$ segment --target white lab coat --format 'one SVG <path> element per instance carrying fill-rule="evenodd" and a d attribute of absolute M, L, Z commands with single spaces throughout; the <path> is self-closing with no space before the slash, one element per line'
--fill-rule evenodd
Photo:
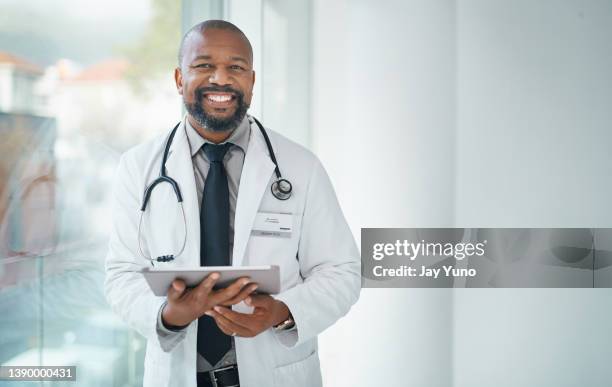
<path fill-rule="evenodd" d="M 270 187 L 275 177 L 273 164 L 268 154 L 264 139 L 256 125 L 252 125 L 248 149 L 245 156 L 236 206 L 233 266 L 279 264 L 281 272 L 281 293 L 274 296 L 288 306 L 296 322 L 297 330 L 279 333 L 269 329 L 252 338 L 235 337 L 236 351 L 241 383 L 243 387 L 296 386 L 310 387 L 322 385 L 317 346 L 317 335 L 347 313 L 358 298 L 360 289 L 360 259 L 354 239 L 344 218 L 329 179 L 319 160 L 309 151 L 274 132 L 268 131 L 283 176 L 293 183 L 293 196 L 282 202 L 271 195 Z M 147 339 L 144 378 L 144 387 L 160 386 L 196 387 L 196 357 L 197 319 L 173 340 L 160 340 L 156 327 L 159 310 L 166 297 L 155 297 L 139 271 L 151 264 L 138 254 L 137 229 L 144 187 L 158 176 L 166 138 L 165 134 L 130 150 L 121 157 L 114 187 L 113 226 L 106 263 L 105 293 L 112 310 Z M 199 209 L 190 150 L 183 121 L 176 133 L 166 165 L 168 174 L 178 182 L 183 195 L 187 226 L 187 240 L 184 253 L 173 262 L 155 264 L 159 267 L 199 266 L 200 246 Z M 179 251 L 183 238 L 184 226 L 171 185 L 161 184 L 154 190 L 142 226 L 142 245 L 146 254 L 154 257 Z M 257 212 L 289 213 L 293 215 L 293 230 L 290 238 L 251 235 Z M 251 309 L 241 302 L 232 309 L 248 313 Z"/>

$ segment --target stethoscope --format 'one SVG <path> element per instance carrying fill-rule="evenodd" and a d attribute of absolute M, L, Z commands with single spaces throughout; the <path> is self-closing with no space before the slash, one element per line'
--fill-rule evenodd
<path fill-rule="evenodd" d="M 172 142 L 181 121 L 172 129 L 166 141 L 159 176 L 145 188 L 142 204 L 140 209 L 141 213 L 138 228 L 138 245 L 141 256 L 152 263 L 155 262 L 168 262 L 173 260 L 182 254 L 186 246 L 187 232 L 186 217 L 183 206 L 183 200 L 180 188 L 176 181 L 167 175 L 166 164 Z M 172 254 L 160 256 L 154 259 L 148 256 L 143 252 L 141 242 L 141 226 L 145 211 L 153 190 L 159 183 L 167 183 L 171 185 L 174 192 L 183 217 L 184 232 L 184 236 L 181 248 L 176 255 Z M 292 185 L 289 180 L 282 177 L 274 151 L 267 133 L 262 124 L 254 116 L 248 116 L 250 123 L 255 122 L 264 137 L 269 155 L 271 160 L 275 166 L 275 171 L 276 179 L 271 185 L 271 193 L 277 199 L 283 201 L 287 200 L 291 197 L 292 191 Z"/>

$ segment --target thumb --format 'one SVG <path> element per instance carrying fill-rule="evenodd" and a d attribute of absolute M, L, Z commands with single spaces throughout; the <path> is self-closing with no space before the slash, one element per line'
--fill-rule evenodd
<path fill-rule="evenodd" d="M 178 280 L 174 280 L 168 290 L 167 298 L 172 301 L 176 300 L 181 297 L 184 292 L 186 287 L 184 281 L 180 280 L 176 279 Z"/>

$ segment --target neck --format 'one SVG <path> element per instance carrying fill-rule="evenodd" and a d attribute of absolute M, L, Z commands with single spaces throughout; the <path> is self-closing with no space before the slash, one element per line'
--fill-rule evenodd
<path fill-rule="evenodd" d="M 226 140 L 230 136 L 233 131 L 229 130 L 225 132 L 212 131 L 198 124 L 197 121 L 193 119 L 189 114 L 188 119 L 191 125 L 198 133 L 202 137 L 211 142 L 217 144 L 222 142 Z"/>

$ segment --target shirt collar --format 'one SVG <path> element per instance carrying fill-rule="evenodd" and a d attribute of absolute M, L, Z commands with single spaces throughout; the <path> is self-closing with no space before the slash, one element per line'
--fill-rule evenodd
<path fill-rule="evenodd" d="M 224 143 L 229 142 L 239 147 L 245 154 L 247 150 L 250 133 L 250 123 L 247 116 L 245 116 L 239 125 L 232 133 Z M 202 137 L 190 123 L 185 115 L 185 120 L 186 132 L 192 157 L 197 154 L 205 143 L 212 143 L 212 142 Z"/>

